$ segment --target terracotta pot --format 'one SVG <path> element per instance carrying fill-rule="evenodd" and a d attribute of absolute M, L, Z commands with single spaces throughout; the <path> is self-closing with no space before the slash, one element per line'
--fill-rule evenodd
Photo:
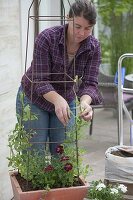
<path fill-rule="evenodd" d="M 31 191 L 25 192 L 22 191 L 20 186 L 16 178 L 16 173 L 10 172 L 11 183 L 12 185 L 14 196 L 14 200 L 83 200 L 86 196 L 88 188 L 88 185 L 81 179 L 82 186 L 78 186 L 66 188 L 51 189 L 49 192 L 47 192 L 44 190 Z"/>

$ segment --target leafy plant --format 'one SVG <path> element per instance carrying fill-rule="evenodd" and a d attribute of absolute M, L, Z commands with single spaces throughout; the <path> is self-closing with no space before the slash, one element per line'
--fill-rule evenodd
<path fill-rule="evenodd" d="M 61 144 L 57 146 L 56 151 L 56 155 L 51 156 L 49 152 L 46 147 L 45 155 L 40 155 L 36 150 L 32 148 L 32 143 L 31 145 L 30 140 L 36 133 L 31 129 L 25 131 L 23 123 L 29 120 L 37 120 L 37 116 L 32 113 L 29 105 L 24 106 L 23 99 L 23 94 L 20 94 L 20 98 L 22 105 L 22 113 L 19 115 L 17 115 L 18 121 L 14 129 L 9 136 L 9 146 L 11 151 L 9 159 L 9 166 L 14 168 L 19 170 L 18 171 L 23 178 L 29 182 L 32 183 L 32 187 L 36 189 L 41 189 L 56 188 L 73 186 L 75 184 L 79 184 L 79 177 L 81 174 L 85 177 L 87 174 L 89 169 L 89 165 L 85 166 L 82 163 L 81 155 L 84 151 L 78 148 L 78 141 L 81 136 L 81 129 L 85 124 L 80 118 L 79 116 L 75 117 L 76 122 L 74 126 L 72 127 L 70 131 L 67 131 L 67 136 L 65 141 Z"/>
<path fill-rule="evenodd" d="M 14 168 L 18 168 L 20 172 L 22 172 L 23 174 L 24 168 L 23 164 L 26 162 L 27 164 L 27 155 L 28 151 L 27 151 L 31 146 L 30 142 L 29 141 L 35 133 L 33 130 L 29 129 L 28 132 L 24 129 L 24 123 L 29 120 L 37 120 L 37 116 L 35 114 L 31 113 L 31 110 L 29 105 L 24 106 L 23 97 L 24 99 L 24 94 L 22 93 L 21 92 L 20 97 L 22 108 L 22 112 L 21 114 L 17 114 L 17 122 L 14 129 L 10 134 L 8 140 L 8 145 L 10 149 L 10 157 L 8 158 L 9 162 L 9 166 L 11 166 Z M 21 153 L 24 152 L 26 153 Z"/>
<path fill-rule="evenodd" d="M 110 0 L 112 1 L 104 0 L 98 0 L 98 9 L 100 17 L 100 22 L 101 22 L 99 26 L 100 34 L 99 33 L 101 44 L 102 50 L 102 54 L 103 62 L 106 63 L 110 63 L 111 67 L 111 73 L 114 74 L 116 73 L 117 69 L 118 60 L 121 55 L 125 53 L 129 53 L 133 52 L 133 44 L 132 40 L 133 30 L 132 22 L 133 14 L 133 1 L 131 0 Z M 133 60 L 129 58 L 123 61 L 123 66 L 127 67 L 126 68 L 126 74 L 132 73 L 133 71 L 132 67 L 133 63 Z"/>
<path fill-rule="evenodd" d="M 110 184 L 106 186 L 101 180 L 97 181 L 93 181 L 90 186 L 88 191 L 88 195 L 87 195 L 89 199 L 102 200 L 123 200 L 123 194 L 127 192 L 127 187 L 122 184 L 118 184 L 114 185 Z"/>

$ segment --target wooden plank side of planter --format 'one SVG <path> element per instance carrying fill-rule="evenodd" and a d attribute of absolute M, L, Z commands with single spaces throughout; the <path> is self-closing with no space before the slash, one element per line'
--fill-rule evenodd
<path fill-rule="evenodd" d="M 15 173 L 10 173 L 10 176 L 15 200 L 38 200 L 45 197 L 45 200 L 83 200 L 83 198 L 85 198 L 87 194 L 88 186 L 85 182 L 81 180 L 81 184 L 82 183 L 84 184 L 81 186 L 72 187 L 64 188 L 52 189 L 48 192 L 47 192 L 44 190 L 31 191 L 25 192 L 22 191 L 20 186 L 16 178 Z"/>

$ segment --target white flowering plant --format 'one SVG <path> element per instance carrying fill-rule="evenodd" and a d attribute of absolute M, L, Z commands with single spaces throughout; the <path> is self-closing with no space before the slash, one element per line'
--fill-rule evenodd
<path fill-rule="evenodd" d="M 93 181 L 90 186 L 88 192 L 87 197 L 92 200 L 123 200 L 123 194 L 127 192 L 127 187 L 125 185 L 121 184 L 111 184 L 105 185 L 103 181 L 101 180 L 97 181 Z"/>

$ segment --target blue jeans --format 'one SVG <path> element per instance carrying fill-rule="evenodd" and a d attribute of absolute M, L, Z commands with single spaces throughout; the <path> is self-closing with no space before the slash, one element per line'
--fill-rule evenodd
<path fill-rule="evenodd" d="M 54 111 L 53 112 L 49 112 L 44 110 L 40 108 L 34 104 L 25 96 L 24 99 L 24 103 L 25 107 L 28 103 L 29 104 L 31 108 L 31 112 L 37 115 L 38 119 L 36 120 L 31 121 L 31 120 L 24 123 L 24 126 L 25 130 L 32 129 L 34 129 L 36 133 L 34 135 L 30 141 L 32 143 L 32 147 L 42 154 L 45 150 L 46 146 L 47 141 L 48 142 L 51 154 L 56 154 L 56 147 L 63 142 L 66 137 L 65 132 L 69 129 L 74 125 L 74 118 L 76 112 L 75 109 L 75 101 L 72 101 L 69 105 L 70 108 L 74 115 L 74 116 L 72 114 L 66 129 L 63 125 L 59 120 L 56 115 Z M 22 106 L 21 103 L 19 96 L 21 92 L 23 92 L 21 85 L 20 88 L 19 88 L 16 100 L 16 113 L 20 114 Z"/>

